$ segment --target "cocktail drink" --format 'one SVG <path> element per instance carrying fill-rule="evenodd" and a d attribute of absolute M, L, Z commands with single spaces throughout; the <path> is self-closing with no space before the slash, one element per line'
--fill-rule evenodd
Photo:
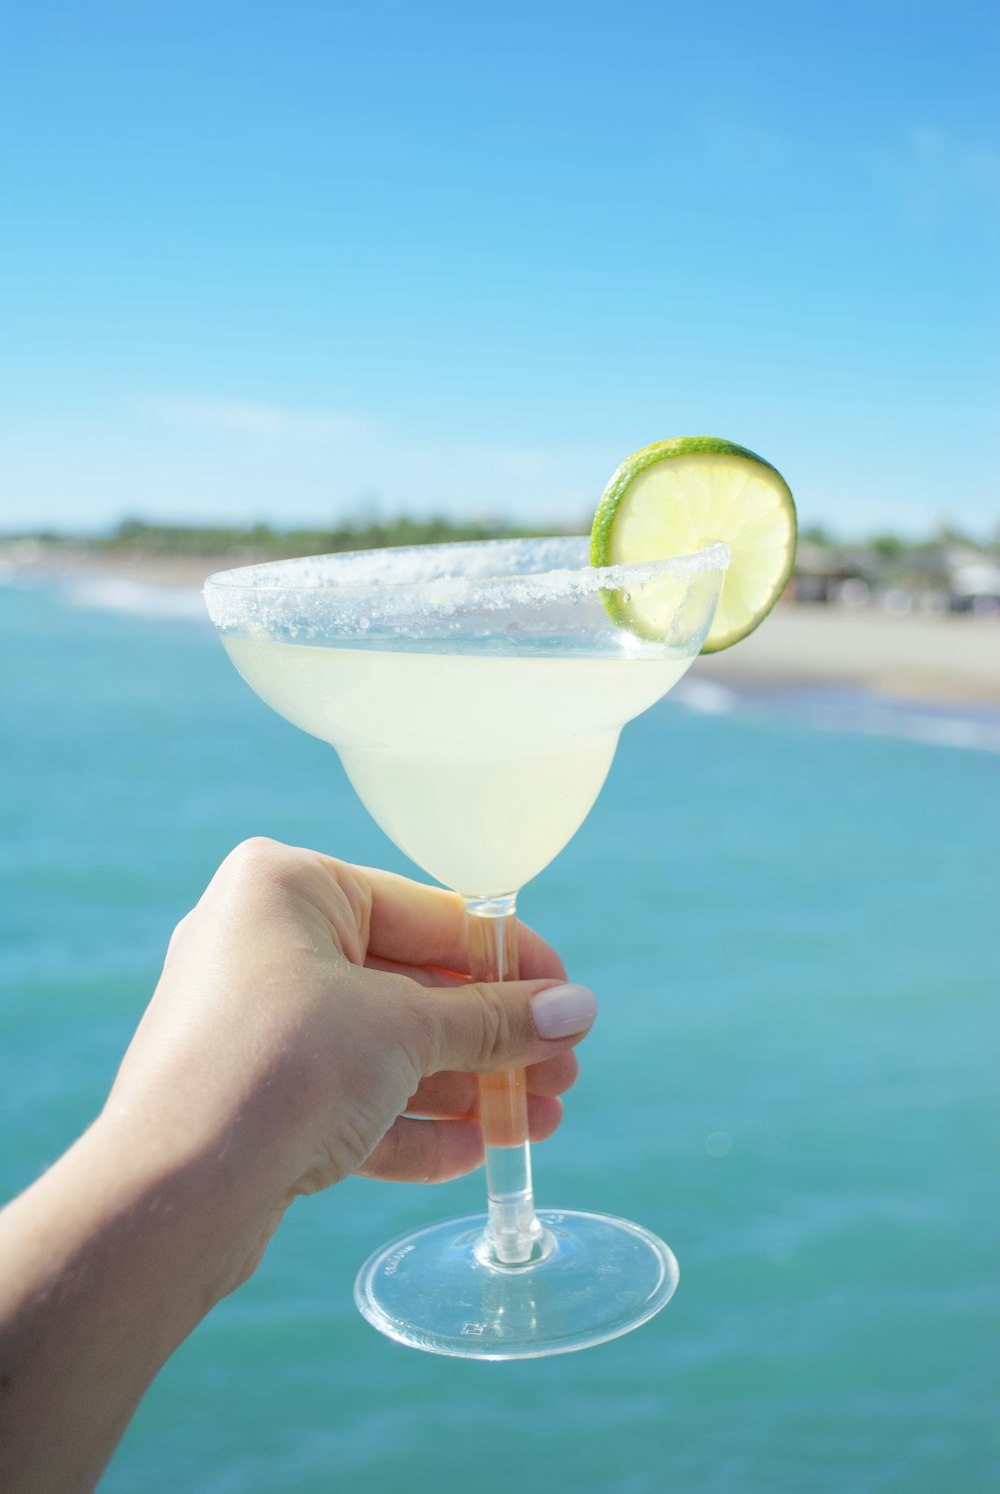
<path fill-rule="evenodd" d="M 277 712 L 336 748 L 357 792 L 381 827 L 415 862 L 466 900 L 470 976 L 483 982 L 517 978 L 516 893 L 553 858 L 581 825 L 602 786 L 624 724 L 663 697 L 699 652 L 729 648 L 755 629 L 773 608 L 792 571 L 797 533 L 793 498 L 780 472 L 754 452 L 727 440 L 699 435 L 658 442 L 633 454 L 614 472 L 597 509 L 591 540 L 538 540 L 438 546 L 305 559 L 221 573 L 205 586 L 209 609 L 237 669 Z M 677 1265 L 667 1245 L 637 1224 L 596 1214 L 534 1210 L 523 1074 L 483 1078 L 479 1113 L 486 1146 L 488 1213 L 421 1229 L 377 1251 L 359 1273 L 354 1296 L 369 1322 L 399 1342 L 442 1354 L 491 1359 L 533 1357 L 583 1348 L 629 1331 L 659 1311 L 676 1289 Z"/>
<path fill-rule="evenodd" d="M 589 564 L 586 539 L 554 539 L 437 546 L 312 558 L 244 568 L 212 576 L 205 589 L 209 610 L 235 666 L 260 697 L 288 720 L 334 746 L 360 799 L 390 838 L 425 871 L 464 897 L 468 915 L 470 971 L 474 980 L 516 979 L 515 895 L 558 853 L 584 821 L 607 775 L 623 725 L 662 698 L 700 651 L 714 616 L 729 552 L 721 543 L 687 556 L 600 569 Z M 355 1296 L 366 1317 L 393 1339 L 435 1352 L 493 1359 L 539 1356 L 588 1346 L 635 1328 L 665 1304 L 677 1283 L 677 1263 L 664 1243 L 636 1224 L 587 1213 L 536 1213 L 533 1201 L 523 1075 L 486 1076 L 480 1110 L 487 1151 L 488 1214 L 432 1226 L 376 1252 L 359 1275 Z M 634 613 L 642 618 L 641 637 L 620 620 Z"/>

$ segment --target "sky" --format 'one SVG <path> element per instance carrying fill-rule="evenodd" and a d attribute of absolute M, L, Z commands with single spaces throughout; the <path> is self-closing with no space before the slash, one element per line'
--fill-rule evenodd
<path fill-rule="evenodd" d="M 161 522 L 325 524 L 405 513 L 586 526 L 612 470 L 634 449 L 671 435 L 716 434 L 751 447 L 783 471 L 803 520 L 853 538 L 887 530 L 918 537 L 945 523 L 992 536 L 1000 523 L 997 462 L 1000 259 L 1000 6 L 968 0 L 793 0 L 454 3 L 317 0 L 177 0 L 169 6 L 19 0 L 4 20 L 0 80 L 0 532 L 47 527 L 94 532 L 130 516 Z"/>

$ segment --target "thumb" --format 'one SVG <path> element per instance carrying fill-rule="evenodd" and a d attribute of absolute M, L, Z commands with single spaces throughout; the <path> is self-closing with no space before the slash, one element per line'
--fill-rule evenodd
<path fill-rule="evenodd" d="M 485 1072 L 524 1067 L 573 1046 L 589 1031 L 597 1012 L 596 998 L 588 988 L 575 984 L 536 980 L 499 983 L 471 983 L 457 988 L 422 988 L 425 1020 L 434 1037 L 433 1067 L 425 1072 L 447 1070 Z"/>

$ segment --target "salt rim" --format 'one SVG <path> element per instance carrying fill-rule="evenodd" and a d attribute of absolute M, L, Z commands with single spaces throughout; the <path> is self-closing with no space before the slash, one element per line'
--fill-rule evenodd
<path fill-rule="evenodd" d="M 204 595 L 211 620 L 222 632 L 236 630 L 265 635 L 275 629 L 311 634 L 320 630 L 391 625 L 410 633 L 423 622 L 439 623 L 471 609 L 492 612 L 524 605 L 575 603 L 612 591 L 642 591 L 669 578 L 678 580 L 728 568 L 730 547 L 720 541 L 689 555 L 596 568 L 589 563 L 589 539 L 580 537 L 546 539 L 485 541 L 350 552 L 265 563 L 215 573 L 205 582 Z"/>

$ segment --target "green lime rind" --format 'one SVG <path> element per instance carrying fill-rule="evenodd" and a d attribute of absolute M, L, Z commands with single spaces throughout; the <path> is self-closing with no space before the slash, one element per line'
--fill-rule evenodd
<path fill-rule="evenodd" d="M 590 556 L 592 564 L 599 566 L 607 564 L 605 557 L 610 549 L 610 532 L 621 497 L 639 474 L 659 462 L 674 457 L 700 454 L 732 456 L 752 461 L 769 470 L 778 477 L 792 502 L 792 496 L 778 470 L 763 458 L 746 448 L 722 438 L 707 436 L 669 438 L 640 449 L 627 458 L 616 470 L 603 492 L 592 526 Z"/>
<path fill-rule="evenodd" d="M 701 651 L 706 654 L 718 652 L 730 647 L 752 633 L 768 615 L 780 597 L 793 571 L 797 540 L 795 505 L 790 489 L 778 469 L 756 453 L 736 443 L 712 435 L 674 438 L 654 443 L 634 453 L 619 466 L 606 487 L 597 509 L 591 532 L 590 558 L 594 566 L 603 567 L 612 563 L 612 534 L 623 500 L 637 477 L 654 465 L 678 457 L 728 457 L 751 463 L 767 471 L 771 483 L 780 496 L 788 534 L 783 567 L 773 580 L 764 603 L 722 634 L 711 631 Z M 644 627 L 642 619 L 617 591 L 608 591 L 603 594 L 606 609 L 614 622 L 645 638 L 654 638 L 654 634 Z M 740 566 L 740 553 L 733 537 L 724 533 L 707 532 L 699 536 L 699 547 L 720 540 L 730 544 L 734 551 L 731 570 Z M 659 555 L 646 554 L 627 557 L 636 560 L 657 559 Z"/>

